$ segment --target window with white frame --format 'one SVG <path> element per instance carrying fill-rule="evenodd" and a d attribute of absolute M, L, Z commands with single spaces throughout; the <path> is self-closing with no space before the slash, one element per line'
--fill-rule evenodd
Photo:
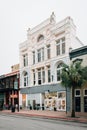
<path fill-rule="evenodd" d="M 45 71 L 43 67 L 42 72 L 42 83 L 45 83 Z"/>
<path fill-rule="evenodd" d="M 38 85 L 42 84 L 41 83 L 41 69 L 38 69 Z"/>
<path fill-rule="evenodd" d="M 56 69 L 57 77 L 57 81 L 60 81 L 61 80 L 61 76 L 63 65 L 63 63 L 59 63 L 57 66 L 57 71 Z"/>
<path fill-rule="evenodd" d="M 44 61 L 44 48 L 42 48 L 37 51 L 38 62 Z"/>
<path fill-rule="evenodd" d="M 62 38 L 62 54 L 65 54 L 65 38 Z"/>
<path fill-rule="evenodd" d="M 28 66 L 28 54 L 24 54 L 26 55 L 23 55 L 23 65 L 24 67 Z"/>
<path fill-rule="evenodd" d="M 35 64 L 35 51 L 33 51 L 33 64 Z"/>
<path fill-rule="evenodd" d="M 38 81 L 38 85 L 45 83 L 45 72 L 44 67 L 37 69 L 37 75 Z M 36 83 L 36 75 L 35 70 L 32 71 L 33 77 L 33 85 L 37 84 Z"/>
<path fill-rule="evenodd" d="M 75 96 L 78 97 L 81 95 L 81 90 L 79 89 L 75 89 Z"/>
<path fill-rule="evenodd" d="M 48 66 L 48 82 L 51 82 L 51 73 L 50 66 Z"/>
<path fill-rule="evenodd" d="M 36 70 L 33 70 L 33 84 L 34 86 L 36 82 L 35 71 Z"/>
<path fill-rule="evenodd" d="M 44 48 L 42 48 L 42 61 L 44 61 Z"/>
<path fill-rule="evenodd" d="M 37 51 L 38 55 L 38 62 L 41 62 L 41 49 L 40 49 Z"/>
<path fill-rule="evenodd" d="M 60 55 L 60 41 L 59 39 L 56 43 L 56 54 L 57 56 Z"/>
<path fill-rule="evenodd" d="M 56 43 L 56 54 L 57 56 L 63 54 L 65 54 L 65 37 L 62 38 L 57 40 Z"/>
<path fill-rule="evenodd" d="M 28 86 L 28 73 L 26 71 L 24 74 L 24 87 Z"/>
<path fill-rule="evenodd" d="M 87 89 L 84 89 L 84 96 L 87 96 Z"/>
<path fill-rule="evenodd" d="M 47 45 L 47 59 L 50 59 L 51 58 L 50 49 L 50 45 Z"/>

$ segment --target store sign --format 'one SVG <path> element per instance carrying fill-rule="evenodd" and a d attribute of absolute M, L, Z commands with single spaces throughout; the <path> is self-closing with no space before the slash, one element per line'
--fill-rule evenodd
<path fill-rule="evenodd" d="M 14 94 L 10 95 L 10 98 L 17 98 L 19 96 L 16 94 L 12 95 Z"/>

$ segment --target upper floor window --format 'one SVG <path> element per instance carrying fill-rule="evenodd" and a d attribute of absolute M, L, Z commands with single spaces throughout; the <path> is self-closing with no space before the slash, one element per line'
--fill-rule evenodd
<path fill-rule="evenodd" d="M 9 88 L 9 79 L 7 77 L 6 82 L 6 88 Z"/>
<path fill-rule="evenodd" d="M 48 66 L 48 82 L 51 82 L 51 73 L 50 66 Z"/>
<path fill-rule="evenodd" d="M 56 54 L 57 56 L 63 54 L 65 54 L 65 37 L 62 38 L 58 40 L 57 39 L 56 46 Z"/>
<path fill-rule="evenodd" d="M 28 73 L 26 71 L 24 74 L 24 87 L 27 86 L 28 86 Z"/>
<path fill-rule="evenodd" d="M 41 62 L 41 49 L 39 49 L 37 53 L 38 53 L 38 62 Z"/>
<path fill-rule="evenodd" d="M 80 89 L 75 89 L 75 96 L 80 96 L 81 94 L 80 93 Z"/>
<path fill-rule="evenodd" d="M 38 85 L 45 83 L 45 72 L 44 67 L 38 69 L 37 70 L 36 74 L 34 69 L 33 72 L 33 85 L 37 84 L 36 83 L 36 78 L 38 79 Z M 37 76 L 38 77 L 36 77 L 36 76 Z"/>
<path fill-rule="evenodd" d="M 33 84 L 34 86 L 36 82 L 35 71 L 33 71 Z"/>
<path fill-rule="evenodd" d="M 10 79 L 10 88 L 13 88 L 13 85 L 14 81 L 12 77 Z M 15 84 L 14 85 L 15 87 Z"/>
<path fill-rule="evenodd" d="M 62 54 L 65 54 L 65 38 L 62 38 Z"/>
<path fill-rule="evenodd" d="M 47 45 L 47 59 L 50 59 L 51 55 L 50 57 L 50 45 Z"/>
<path fill-rule="evenodd" d="M 44 48 L 42 48 L 37 51 L 38 62 L 44 61 Z"/>
<path fill-rule="evenodd" d="M 58 64 L 57 69 L 57 81 L 60 81 L 61 79 L 61 75 L 63 63 L 59 63 L 61 64 Z"/>
<path fill-rule="evenodd" d="M 23 56 L 23 63 L 24 67 L 28 66 L 28 55 L 26 54 L 24 55 Z"/>
<path fill-rule="evenodd" d="M 40 35 L 37 40 L 37 42 L 39 42 L 43 40 L 44 40 L 44 36 L 42 35 Z"/>
<path fill-rule="evenodd" d="M 42 48 L 42 61 L 44 61 L 44 48 Z"/>
<path fill-rule="evenodd" d="M 33 53 L 33 64 L 35 64 L 35 50 Z"/>
<path fill-rule="evenodd" d="M 45 71 L 43 67 L 42 72 L 42 83 L 45 83 Z"/>
<path fill-rule="evenodd" d="M 84 96 L 87 96 L 87 89 L 84 89 Z"/>
<path fill-rule="evenodd" d="M 41 69 L 38 69 L 38 84 L 41 84 Z"/>

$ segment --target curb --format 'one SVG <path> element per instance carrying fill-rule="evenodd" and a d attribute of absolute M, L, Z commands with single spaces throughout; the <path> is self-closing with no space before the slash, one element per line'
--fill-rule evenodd
<path fill-rule="evenodd" d="M 15 115 L 24 116 L 31 117 L 42 118 L 47 119 L 58 120 L 65 121 L 74 122 L 83 123 L 87 123 L 87 119 L 83 118 L 84 119 L 78 118 L 65 117 L 59 116 L 58 117 L 52 116 L 41 115 L 35 114 L 21 113 L 16 112 L 18 113 L 14 112 L 15 113 L 7 112 L 0 112 L 1 113 L 7 115 Z"/>

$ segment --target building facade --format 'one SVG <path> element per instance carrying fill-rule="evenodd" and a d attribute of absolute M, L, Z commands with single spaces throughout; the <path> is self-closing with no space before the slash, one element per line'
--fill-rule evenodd
<path fill-rule="evenodd" d="M 15 65 L 11 67 L 12 69 L 11 73 L 5 74 L 0 76 L 0 108 L 3 109 L 11 109 L 11 107 L 16 105 L 17 103 L 19 106 L 19 64 L 18 64 L 16 65 Z"/>
<path fill-rule="evenodd" d="M 79 88 L 75 89 L 75 111 L 78 112 L 87 112 L 87 83 L 81 88 Z M 85 66 L 83 67 L 87 66 L 87 46 L 85 46 L 80 48 L 79 48 L 71 51 L 70 54 L 70 56 L 71 62 L 76 59 L 82 59 L 83 61 L 82 62 L 82 66 Z"/>
<path fill-rule="evenodd" d="M 62 68 L 63 63 L 69 64 L 70 63 L 69 54 L 70 48 L 74 48 L 73 49 L 78 47 L 83 46 L 83 45 L 76 36 L 76 27 L 73 22 L 72 18 L 68 17 L 58 23 L 56 23 L 55 13 L 52 13 L 50 17 L 32 29 L 29 28 L 27 31 L 27 39 L 25 42 L 21 43 L 19 47 L 20 55 L 20 94 L 21 92 L 20 99 L 20 104 L 24 107 L 26 107 L 31 106 L 33 110 L 34 109 L 38 108 L 42 109 L 44 107 L 45 109 L 52 110 L 55 108 L 59 111 L 69 111 L 70 109 L 70 90 L 65 91 L 67 90 L 61 85 L 61 80 L 60 76 Z M 67 103 L 66 100 L 66 96 L 67 98 Z"/>

